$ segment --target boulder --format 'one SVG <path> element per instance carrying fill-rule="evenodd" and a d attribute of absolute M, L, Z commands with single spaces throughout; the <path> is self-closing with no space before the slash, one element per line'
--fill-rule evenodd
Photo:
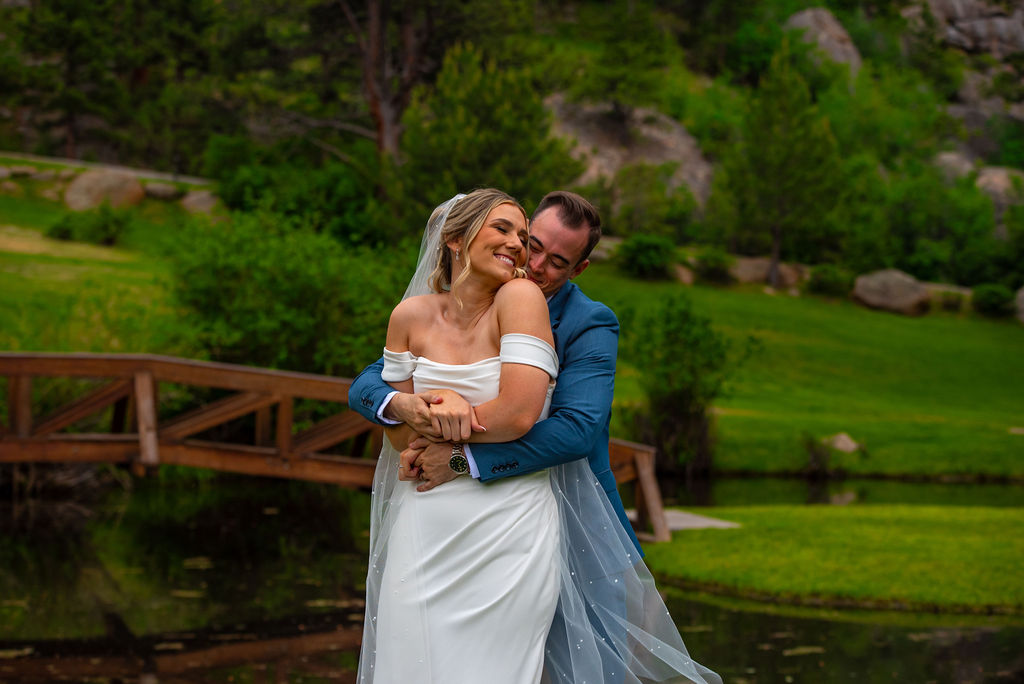
<path fill-rule="evenodd" d="M 771 261 L 769 257 L 737 257 L 730 268 L 730 274 L 735 281 L 741 283 L 763 283 L 768 282 Z M 778 287 L 786 289 L 794 287 L 806 278 L 803 266 L 779 262 L 779 278 Z"/>
<path fill-rule="evenodd" d="M 216 196 L 210 190 L 192 190 L 187 193 L 181 201 L 182 207 L 191 214 L 195 214 L 202 213 L 207 214 L 211 213 L 216 206 L 218 201 Z"/>
<path fill-rule="evenodd" d="M 693 284 L 695 280 L 695 276 L 692 269 L 682 264 L 674 264 L 674 274 L 677 281 L 688 286 Z"/>
<path fill-rule="evenodd" d="M 841 432 L 826 438 L 822 440 L 823 444 L 835 450 L 845 453 L 855 453 L 861 449 L 861 445 L 856 442 L 845 432 Z"/>
<path fill-rule="evenodd" d="M 948 151 L 937 154 L 933 163 L 941 170 L 947 181 L 951 181 L 965 176 L 972 172 L 974 168 L 973 162 L 969 156 L 963 152 L 951 151 Z"/>
<path fill-rule="evenodd" d="M 1019 170 L 1007 167 L 983 167 L 979 172 L 975 185 L 991 197 L 994 207 L 994 214 L 996 225 L 996 236 L 1002 239 L 1008 238 L 1006 228 L 1002 221 L 1005 211 L 1009 206 L 1021 203 L 1024 199 L 1024 173 Z"/>
<path fill-rule="evenodd" d="M 179 187 L 168 183 L 152 182 L 145 185 L 144 189 L 146 196 L 155 199 L 166 201 L 170 201 L 177 200 L 185 194 L 183 190 Z"/>
<path fill-rule="evenodd" d="M 822 8 L 811 8 L 799 12 L 791 16 L 784 25 L 784 29 L 799 29 L 804 31 L 803 36 L 804 40 L 814 44 L 835 62 L 848 65 L 852 76 L 856 76 L 862 64 L 862 60 L 858 50 L 845 29 L 829 10 Z"/>
<path fill-rule="evenodd" d="M 36 170 L 30 177 L 32 180 L 43 181 L 49 181 L 54 180 L 57 176 L 56 170 L 51 169 Z"/>
<path fill-rule="evenodd" d="M 655 164 L 676 163 L 676 169 L 668 184 L 674 188 L 684 184 L 702 207 L 710 195 L 713 170 L 711 163 L 705 159 L 695 138 L 689 134 L 681 123 L 653 109 L 636 108 L 631 111 L 626 122 L 618 120 L 610 104 L 590 104 L 569 102 L 560 92 L 545 98 L 545 105 L 553 114 L 552 128 L 555 134 L 573 141 L 572 155 L 585 163 L 585 170 L 573 185 L 584 185 L 603 179 L 611 179 L 621 167 L 638 163 Z"/>
<path fill-rule="evenodd" d="M 84 172 L 71 182 L 64 193 L 65 204 L 72 210 L 80 211 L 95 208 L 106 202 L 115 207 L 124 207 L 137 205 L 144 198 L 143 187 L 133 175 L 122 172 L 98 169 Z"/>
<path fill-rule="evenodd" d="M 23 165 L 15 165 L 9 167 L 10 177 L 28 177 L 32 175 L 36 172 L 36 168 L 31 166 Z"/>
<path fill-rule="evenodd" d="M 854 300 L 870 308 L 883 310 L 906 315 L 918 315 L 926 313 L 930 307 L 930 294 L 927 288 L 910 275 L 896 269 L 887 269 L 859 276 L 855 282 L 853 293 Z"/>
<path fill-rule="evenodd" d="M 11 175 L 9 168 L 0 166 L 0 180 L 9 178 Z"/>
<path fill-rule="evenodd" d="M 1016 308 L 1016 316 L 1020 322 L 1024 323 L 1024 287 L 1022 287 L 1017 291 L 1015 300 Z"/>
<path fill-rule="evenodd" d="M 73 178 L 78 175 L 79 171 L 73 168 L 65 168 L 59 171 L 58 176 L 62 180 L 69 180 Z"/>
<path fill-rule="evenodd" d="M 0 183 L 0 194 L 15 196 L 20 196 L 24 194 L 23 188 L 16 182 L 9 180 L 2 180 Z"/>

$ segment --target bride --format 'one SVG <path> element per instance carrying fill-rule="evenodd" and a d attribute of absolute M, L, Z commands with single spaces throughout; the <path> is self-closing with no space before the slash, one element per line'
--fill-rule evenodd
<path fill-rule="evenodd" d="M 425 682 L 506 684 L 661 681 L 720 682 L 716 675 L 691 660 L 647 572 L 585 460 L 487 484 L 462 476 L 442 488 L 418 493 L 415 482 L 398 480 L 399 450 L 410 438 L 405 428 L 391 428 L 374 479 L 366 612 L 359 668 L 360 682 L 401 683 Z M 436 208 L 426 226 L 418 268 L 402 302 L 390 316 L 382 377 L 400 392 L 453 389 L 475 406 L 477 421 L 488 429 L 473 439 L 497 442 L 516 440 L 546 413 L 558 367 L 545 299 L 537 286 L 522 278 L 529 236 L 523 208 L 501 190 L 484 189 L 455 197 Z"/>

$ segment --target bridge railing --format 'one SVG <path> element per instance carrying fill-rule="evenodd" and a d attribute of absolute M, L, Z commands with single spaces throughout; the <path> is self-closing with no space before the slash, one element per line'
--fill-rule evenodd
<path fill-rule="evenodd" d="M 0 436 L 0 462 L 128 462 L 138 471 L 163 464 L 184 465 L 251 474 L 329 482 L 347 486 L 366 487 L 371 483 L 374 460 L 357 457 L 370 439 L 379 447 L 381 431 L 354 411 L 344 410 L 304 430 L 295 433 L 294 409 L 296 400 L 311 399 L 346 404 L 350 379 L 153 355 L 0 353 L 0 375 L 8 379 L 8 426 Z M 102 381 L 99 387 L 43 416 L 33 414 L 32 385 L 36 377 L 92 378 Z M 193 410 L 161 419 L 159 382 L 228 390 L 231 394 Z M 250 414 L 256 415 L 253 444 L 200 440 L 195 435 Z M 113 406 L 110 430 L 100 433 L 68 433 L 61 430 Z M 353 439 L 349 455 L 325 454 L 324 450 Z"/>
<path fill-rule="evenodd" d="M 350 379 L 146 354 L 36 353 L 0 352 L 0 376 L 8 379 L 8 426 L 0 425 L 0 463 L 37 462 L 101 462 L 128 463 L 138 474 L 165 463 L 257 475 L 325 482 L 351 487 L 370 488 L 376 459 L 361 456 L 379 452 L 383 431 L 348 408 L 296 433 L 295 429 L 295 401 L 309 399 L 347 404 Z M 670 538 L 655 473 L 655 449 L 645 445 L 612 438 L 610 445 L 611 465 L 619 483 L 633 483 L 641 529 L 652 528 L 651 540 L 662 541 Z M 41 377 L 88 378 L 101 381 L 97 387 L 42 416 L 33 414 L 33 379 Z M 173 417 L 161 412 L 159 382 L 226 390 L 231 394 Z M 252 444 L 197 439 L 197 435 L 248 415 L 255 415 Z M 110 426 L 107 432 L 62 432 L 68 427 L 111 408 Z M 343 443 L 348 445 L 348 454 L 330 453 Z"/>

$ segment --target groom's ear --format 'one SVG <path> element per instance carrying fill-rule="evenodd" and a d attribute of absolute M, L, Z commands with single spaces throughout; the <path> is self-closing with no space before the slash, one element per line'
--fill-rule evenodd
<path fill-rule="evenodd" d="M 569 277 L 570 281 L 579 275 L 586 269 L 589 264 L 589 259 L 585 259 L 576 266 L 573 270 Z"/>

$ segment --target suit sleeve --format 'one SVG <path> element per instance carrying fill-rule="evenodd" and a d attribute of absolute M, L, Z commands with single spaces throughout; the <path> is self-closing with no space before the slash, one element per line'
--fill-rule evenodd
<path fill-rule="evenodd" d="M 597 440 L 603 438 L 609 420 L 613 395 L 618 333 L 618 320 L 609 308 L 597 304 L 584 323 L 575 330 L 571 339 L 565 340 L 562 363 L 548 418 L 539 422 L 523 437 L 513 442 L 493 444 L 473 443 L 472 450 L 482 481 L 530 473 L 587 456 Z"/>
<path fill-rule="evenodd" d="M 367 367 L 355 378 L 350 386 L 348 397 L 349 407 L 367 419 L 378 425 L 382 424 L 377 416 L 378 411 L 386 398 L 395 389 L 382 380 L 383 357 Z"/>

